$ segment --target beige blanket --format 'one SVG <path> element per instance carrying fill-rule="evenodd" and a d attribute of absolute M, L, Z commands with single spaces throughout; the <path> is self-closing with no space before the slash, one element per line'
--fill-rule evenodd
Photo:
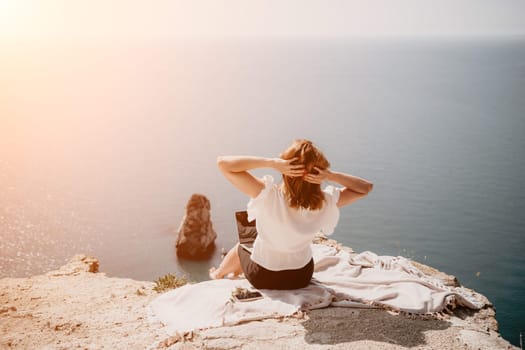
<path fill-rule="evenodd" d="M 314 277 L 311 284 L 305 288 L 291 291 L 259 290 L 265 298 L 249 302 L 232 302 L 231 292 L 237 287 L 253 289 L 246 279 L 228 280 L 213 280 L 189 285 L 164 293 L 148 305 L 149 318 L 151 322 L 159 321 L 166 326 L 166 330 L 170 334 L 206 328 L 237 324 L 244 321 L 293 315 L 299 311 L 333 306 L 356 307 L 373 307 L 418 314 L 431 314 L 443 311 L 446 306 L 453 304 L 475 309 L 483 308 L 483 303 L 478 295 L 459 287 L 452 288 L 444 285 L 438 280 L 425 275 L 416 268 L 405 257 L 379 256 L 369 251 L 352 256 L 348 253 L 328 246 L 312 244 L 315 266 Z"/>

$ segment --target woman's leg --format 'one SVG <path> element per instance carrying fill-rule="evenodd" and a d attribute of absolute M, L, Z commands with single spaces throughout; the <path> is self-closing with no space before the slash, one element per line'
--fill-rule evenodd
<path fill-rule="evenodd" d="M 210 270 L 210 279 L 220 279 L 227 275 L 231 273 L 236 276 L 243 272 L 241 266 L 239 257 L 238 252 L 239 243 L 237 243 L 227 254 L 224 258 L 220 265 L 217 269 L 213 267 Z"/>

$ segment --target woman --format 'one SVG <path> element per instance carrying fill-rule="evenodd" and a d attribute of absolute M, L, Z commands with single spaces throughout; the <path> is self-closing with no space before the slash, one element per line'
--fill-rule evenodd
<path fill-rule="evenodd" d="M 347 174 L 330 170 L 328 160 L 309 140 L 297 140 L 277 158 L 268 158 L 245 156 L 226 156 L 218 158 L 218 166 L 226 178 L 236 187 L 251 198 L 247 206 L 249 221 L 256 219 L 257 234 L 252 253 L 238 244 L 229 251 L 218 268 L 210 269 L 210 278 L 215 279 L 223 278 L 230 273 L 237 275 L 243 272 L 250 283 L 255 287 L 261 289 L 298 289 L 309 285 L 313 272 L 313 260 L 310 245 L 315 234 L 320 231 L 328 235 L 332 233 L 339 219 L 339 208 L 364 197 L 372 190 L 373 184 L 367 180 Z M 256 168 L 270 168 L 281 172 L 283 181 L 280 185 L 274 184 L 272 176 L 267 175 L 260 179 L 247 172 Z M 325 181 L 331 181 L 343 186 L 343 188 L 328 186 L 322 191 L 321 184 Z"/>

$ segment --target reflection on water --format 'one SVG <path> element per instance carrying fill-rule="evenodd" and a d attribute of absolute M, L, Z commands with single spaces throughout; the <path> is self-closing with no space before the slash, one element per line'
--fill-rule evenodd
<path fill-rule="evenodd" d="M 295 137 L 312 138 L 326 153 L 334 168 L 368 178 L 376 185 L 369 198 L 344 209 L 334 237 L 358 251 L 371 250 L 384 255 L 408 254 L 458 277 L 460 281 L 488 296 L 496 306 L 503 336 L 514 342 L 525 317 L 525 286 L 521 277 L 525 262 L 522 254 L 525 198 L 521 184 L 524 167 L 525 104 L 521 95 L 525 88 L 524 43 L 519 41 L 445 42 L 361 42 L 303 41 L 216 42 L 205 45 L 140 44 L 130 45 L 72 43 L 2 47 L 0 119 L 0 276 L 27 276 L 59 267 L 75 253 L 88 253 L 100 258 L 101 270 L 111 275 L 153 280 L 167 273 L 186 274 L 192 280 L 206 279 L 208 268 L 219 263 L 221 249 L 228 250 L 236 240 L 234 212 L 243 208 L 248 200 L 221 177 L 214 163 L 219 154 L 250 154 L 276 156 Z M 205 263 L 178 261 L 175 254 L 175 231 L 184 213 L 184 206 L 192 193 L 202 193 L 211 200 L 213 225 L 219 236 L 215 255 Z"/>

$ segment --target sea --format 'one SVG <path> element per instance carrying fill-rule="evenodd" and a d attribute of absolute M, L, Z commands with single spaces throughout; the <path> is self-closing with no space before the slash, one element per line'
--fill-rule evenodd
<path fill-rule="evenodd" d="M 291 38 L 244 38 L 133 41 L 113 40 L 11 41 L 0 45 L 0 277 L 24 277 L 58 268 L 76 254 L 94 255 L 107 275 L 152 281 L 170 272 L 197 282 L 207 279 L 207 272 L 237 240 L 234 212 L 245 208 L 248 199 L 222 177 L 215 163 L 218 155 L 250 155 L 276 157 L 296 138 L 311 139 L 327 156 L 333 170 L 346 172 L 374 182 L 374 190 L 365 198 L 343 209 L 333 238 L 359 252 L 369 250 L 378 254 L 409 257 L 457 277 L 460 283 L 483 294 L 494 304 L 502 336 L 518 346 L 520 333 L 525 331 L 525 111 L 525 37 L 505 37 Z M 216 251 L 210 260 L 199 262 L 178 260 L 175 253 L 176 231 L 184 215 L 186 202 L 194 192 L 210 198 L 213 226 L 218 235 Z M 255 175 L 280 175 L 268 169 L 257 169 Z"/>

